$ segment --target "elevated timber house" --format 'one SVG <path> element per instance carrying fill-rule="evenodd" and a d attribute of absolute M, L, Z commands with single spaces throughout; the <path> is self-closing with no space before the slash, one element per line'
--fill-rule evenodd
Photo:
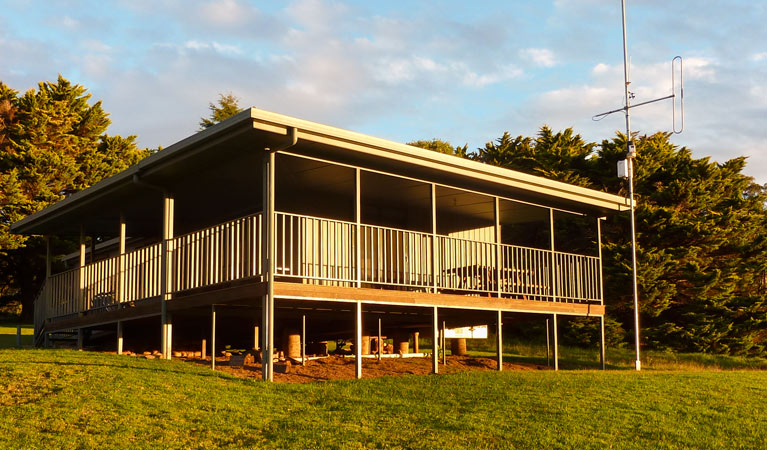
<path fill-rule="evenodd" d="M 408 333 L 432 337 L 432 371 L 438 372 L 439 328 L 489 324 L 501 342 L 503 320 L 534 316 L 554 319 L 555 365 L 557 316 L 587 316 L 600 321 L 604 343 L 604 300 L 600 232 L 603 216 L 630 208 L 626 198 L 253 108 L 164 149 L 133 166 L 12 225 L 13 233 L 79 238 L 80 248 L 66 261 L 52 261 L 50 248 L 46 281 L 35 304 L 36 341 L 43 345 L 53 334 L 67 330 L 76 335 L 80 345 L 91 335 L 110 333 L 119 353 L 132 339 L 153 341 L 167 359 L 174 349 L 207 341 L 215 354 L 215 343 L 248 341 L 267 355 L 289 351 L 281 341 L 286 334 L 300 334 L 304 343 L 346 337 L 354 342 L 357 376 L 362 376 L 361 357 L 370 350 L 369 337 L 382 332 L 407 342 Z M 264 357 L 262 376 L 273 379 L 273 358 Z"/>

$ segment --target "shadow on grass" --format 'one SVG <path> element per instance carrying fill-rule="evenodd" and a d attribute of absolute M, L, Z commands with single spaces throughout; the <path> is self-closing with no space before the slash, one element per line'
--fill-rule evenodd
<path fill-rule="evenodd" d="M 243 379 L 223 372 L 212 370 L 208 373 L 174 369 L 169 367 L 145 367 L 124 363 L 113 363 L 105 362 L 101 363 L 95 362 L 45 361 L 0 361 L 0 365 L 17 365 L 22 364 L 26 365 L 47 366 L 66 366 L 89 367 L 99 367 L 132 370 L 139 370 L 153 372 L 160 372 L 172 374 L 181 374 L 207 378 L 216 377 L 214 378 Z"/>

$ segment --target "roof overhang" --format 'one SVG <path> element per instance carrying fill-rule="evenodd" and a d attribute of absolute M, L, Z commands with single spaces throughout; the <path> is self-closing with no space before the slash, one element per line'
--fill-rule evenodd
<path fill-rule="evenodd" d="M 390 173 L 406 175 L 417 173 L 424 179 L 438 176 L 447 179 L 469 180 L 481 190 L 494 193 L 512 192 L 528 194 L 537 198 L 550 199 L 549 203 L 563 203 L 600 214 L 628 210 L 631 204 L 627 198 L 465 159 L 321 124 L 253 108 L 250 108 L 214 126 L 195 134 L 144 159 L 137 164 L 86 189 L 12 224 L 11 232 L 22 234 L 54 234 L 64 222 L 72 223 L 107 203 L 114 203 L 114 199 L 129 198 L 139 192 L 146 194 L 147 188 L 134 182 L 134 176 L 149 183 L 161 185 L 163 180 L 178 171 L 183 161 L 197 157 L 200 161 L 206 161 L 201 155 L 222 151 L 237 139 L 255 150 L 283 145 L 293 127 L 296 131 L 299 146 L 292 148 L 290 152 L 328 156 L 332 159 L 373 161 L 388 168 Z M 204 163 L 197 162 L 195 167 L 205 171 Z"/>

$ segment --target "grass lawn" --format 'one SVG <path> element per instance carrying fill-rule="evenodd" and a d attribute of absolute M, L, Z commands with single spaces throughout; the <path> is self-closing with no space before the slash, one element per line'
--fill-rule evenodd
<path fill-rule="evenodd" d="M 628 370 L 481 372 L 450 375 L 397 377 L 305 384 L 272 384 L 230 377 L 192 364 L 68 350 L 0 350 L 0 448 L 502 448 L 594 448 L 767 447 L 767 372 L 755 370 L 651 370 L 639 373 Z"/>

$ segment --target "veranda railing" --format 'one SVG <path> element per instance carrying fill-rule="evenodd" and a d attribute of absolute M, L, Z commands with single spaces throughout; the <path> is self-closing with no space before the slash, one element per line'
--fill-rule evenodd
<path fill-rule="evenodd" d="M 561 302 L 601 302 L 600 258 L 555 251 L 478 241 L 433 234 L 280 212 L 274 216 L 276 243 L 275 277 L 300 279 L 315 283 L 461 293 Z M 67 317 L 89 310 L 110 308 L 121 303 L 159 297 L 162 293 L 162 243 L 155 243 L 129 252 L 57 274 L 49 278 L 44 292 L 46 317 Z M 262 215 L 254 214 L 173 238 L 167 244 L 169 269 L 168 290 L 173 293 L 249 278 L 260 277 L 262 273 Z"/>

